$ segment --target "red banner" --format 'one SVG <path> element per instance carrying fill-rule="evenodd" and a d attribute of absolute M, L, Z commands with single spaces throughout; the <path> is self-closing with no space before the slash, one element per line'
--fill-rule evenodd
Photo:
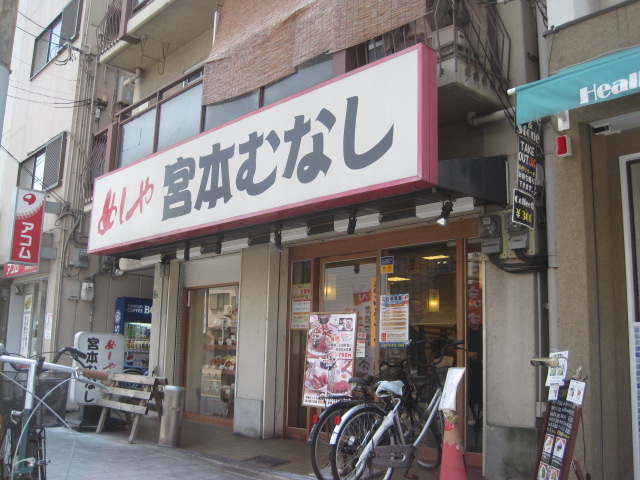
<path fill-rule="evenodd" d="M 23 189 L 18 188 L 16 192 L 15 202 L 13 231 L 11 238 L 11 249 L 8 263 L 35 266 L 39 264 L 39 260 L 45 204 L 45 192 Z"/>

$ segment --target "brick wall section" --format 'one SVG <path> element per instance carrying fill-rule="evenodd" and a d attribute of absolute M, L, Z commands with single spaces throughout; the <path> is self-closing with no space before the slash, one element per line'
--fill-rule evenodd
<path fill-rule="evenodd" d="M 274 82 L 295 72 L 297 66 L 325 52 L 335 52 L 358 44 L 408 23 L 426 14 L 426 2 L 422 0 L 226 0 L 221 15 L 217 37 L 205 67 L 203 104 L 214 104 L 243 94 Z"/>

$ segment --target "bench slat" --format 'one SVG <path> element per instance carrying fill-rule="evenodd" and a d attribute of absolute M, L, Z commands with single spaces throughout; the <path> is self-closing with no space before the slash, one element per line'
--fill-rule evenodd
<path fill-rule="evenodd" d="M 141 415 L 145 415 L 148 411 L 148 407 L 144 405 L 135 405 L 111 400 L 103 399 L 97 399 L 97 404 L 103 407 L 115 409 L 127 412 Z"/>

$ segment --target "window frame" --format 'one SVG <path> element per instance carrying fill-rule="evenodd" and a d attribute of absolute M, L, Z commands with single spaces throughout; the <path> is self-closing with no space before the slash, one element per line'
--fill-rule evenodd
<path fill-rule="evenodd" d="M 46 143 L 30 153 L 20 164 L 16 184 L 22 188 L 27 188 L 40 191 L 48 191 L 61 185 L 65 154 L 66 150 L 66 132 L 61 132 Z M 42 158 L 43 162 L 41 166 L 37 166 L 37 162 Z M 42 175 L 41 178 L 36 175 L 36 171 L 40 171 Z"/>
<path fill-rule="evenodd" d="M 30 78 L 32 79 L 58 56 L 68 43 L 71 43 L 78 35 L 80 21 L 81 5 L 81 0 L 70 0 L 69 2 L 55 18 L 34 40 Z M 52 43 L 52 39 L 56 36 L 58 37 L 58 43 Z"/>

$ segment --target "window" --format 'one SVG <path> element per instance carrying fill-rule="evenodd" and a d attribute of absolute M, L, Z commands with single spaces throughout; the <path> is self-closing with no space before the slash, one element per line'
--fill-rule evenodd
<path fill-rule="evenodd" d="M 61 14 L 35 39 L 31 76 L 32 78 L 49 63 L 53 60 L 64 46 L 76 37 L 79 29 L 80 0 L 71 0 L 63 10 Z"/>
<path fill-rule="evenodd" d="M 64 152 L 65 148 L 65 136 L 64 132 L 49 141 L 49 142 L 32 153 L 20 166 L 18 182 L 19 187 L 37 190 L 48 190 L 59 185 L 60 183 Z"/>
<path fill-rule="evenodd" d="M 157 145 L 157 152 L 200 133 L 201 116 L 202 82 L 194 87 L 185 91 L 185 92 L 172 98 L 161 105 L 160 110 L 159 127 Z"/>

